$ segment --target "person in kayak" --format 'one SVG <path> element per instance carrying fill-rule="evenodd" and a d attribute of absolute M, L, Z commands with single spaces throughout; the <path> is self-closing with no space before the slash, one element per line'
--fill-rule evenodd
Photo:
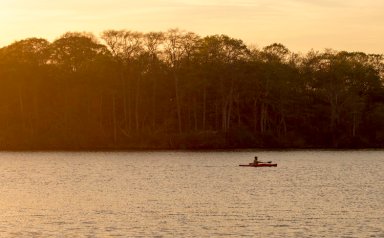
<path fill-rule="evenodd" d="M 254 165 L 258 165 L 259 161 L 258 162 L 258 158 L 256 155 L 254 158 L 254 162 L 253 163 Z"/>
<path fill-rule="evenodd" d="M 255 165 L 267 163 L 271 163 L 271 161 L 266 162 L 260 161 L 259 161 L 257 156 L 254 157 L 254 162 L 253 163 L 249 163 Z"/>

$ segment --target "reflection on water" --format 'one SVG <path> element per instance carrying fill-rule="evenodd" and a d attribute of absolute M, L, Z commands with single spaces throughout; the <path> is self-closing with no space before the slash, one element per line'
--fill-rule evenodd
<path fill-rule="evenodd" d="M 255 152 L 200 152 L 74 153 L 0 153 L 0 237 L 276 237 L 384 237 L 383 217 L 384 201 L 384 151 L 331 152 L 327 151 L 299 151 L 295 152 L 258 152 L 259 160 L 271 160 L 278 163 L 278 167 L 262 168 L 238 167 L 238 164 L 251 162 Z"/>

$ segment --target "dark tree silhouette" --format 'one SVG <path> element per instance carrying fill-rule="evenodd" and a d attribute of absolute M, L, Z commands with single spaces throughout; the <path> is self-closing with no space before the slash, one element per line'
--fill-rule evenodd
<path fill-rule="evenodd" d="M 383 55 L 327 50 L 320 52 L 311 51 L 304 55 L 294 53 L 281 44 L 275 43 L 260 49 L 248 47 L 240 40 L 224 35 L 213 35 L 204 37 L 177 29 L 171 29 L 166 32 L 143 33 L 124 30 L 109 30 L 102 33 L 101 41 L 91 33 L 68 32 L 51 43 L 44 39 L 31 38 L 15 42 L 0 49 L 0 149 L 153 149 L 280 148 L 359 148 L 384 147 L 384 66 Z"/>

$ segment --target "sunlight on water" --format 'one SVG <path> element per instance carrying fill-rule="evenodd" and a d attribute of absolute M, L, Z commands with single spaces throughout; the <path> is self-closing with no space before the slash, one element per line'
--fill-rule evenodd
<path fill-rule="evenodd" d="M 298 151 L 294 152 L 256 152 L 260 159 L 278 163 L 278 167 L 264 168 L 238 167 L 238 164 L 251 162 L 255 152 L 170 152 L 92 153 L 0 153 L 0 178 L 1 186 L 0 209 L 0 237 L 277 237 L 384 237 L 383 215 L 384 207 L 384 151 L 359 151 L 343 152 L 321 151 Z"/>

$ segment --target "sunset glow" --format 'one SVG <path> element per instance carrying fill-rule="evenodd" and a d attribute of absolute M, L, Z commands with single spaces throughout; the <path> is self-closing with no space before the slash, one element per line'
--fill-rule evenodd
<path fill-rule="evenodd" d="M 380 0 L 352 1 L 334 0 L 314 0 L 310 1 L 298 0 L 279 1 L 275 0 L 243 0 L 239 1 L 229 0 L 178 0 L 84 0 L 80 1 L 74 0 L 59 1 L 45 0 L 1 0 L 0 17 L 0 46 L 5 46 L 15 41 L 29 37 L 42 37 L 51 41 L 68 31 L 88 31 L 98 35 L 103 31 L 109 29 L 126 29 L 144 32 L 151 31 L 165 31 L 170 28 L 176 27 L 202 35 L 223 34 L 242 39 L 248 44 L 252 44 L 261 47 L 277 42 L 283 44 L 293 51 L 305 52 L 311 49 L 322 50 L 326 48 L 332 48 L 337 50 L 362 51 L 369 53 L 384 53 L 384 46 L 382 40 L 384 33 L 384 2 Z"/>

